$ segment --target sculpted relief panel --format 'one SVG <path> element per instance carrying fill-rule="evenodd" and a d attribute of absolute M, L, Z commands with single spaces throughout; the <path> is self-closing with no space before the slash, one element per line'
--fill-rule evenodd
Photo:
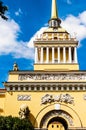
<path fill-rule="evenodd" d="M 68 94 L 64 94 L 56 95 L 51 95 L 47 94 L 41 98 L 41 104 L 45 104 L 55 102 L 62 102 L 72 104 L 74 104 L 74 98 L 72 97 Z"/>
<path fill-rule="evenodd" d="M 59 81 L 63 80 L 64 82 L 64 80 L 69 81 L 69 80 L 74 81 L 79 80 L 80 81 L 85 80 L 86 82 L 86 74 L 20 74 L 18 78 L 18 80 L 22 81 L 25 80 L 29 81 L 30 79 L 30 81 L 33 80 L 54 80 Z"/>
<path fill-rule="evenodd" d="M 30 101 L 31 99 L 31 95 L 18 95 L 17 98 L 18 101 Z"/>

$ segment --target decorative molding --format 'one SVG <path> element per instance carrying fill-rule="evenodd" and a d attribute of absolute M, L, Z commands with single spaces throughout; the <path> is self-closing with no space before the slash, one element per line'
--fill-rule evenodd
<path fill-rule="evenodd" d="M 17 98 L 18 101 L 30 101 L 31 99 L 31 95 L 18 95 Z"/>
<path fill-rule="evenodd" d="M 72 118 L 67 112 L 60 110 L 55 110 L 48 112 L 42 119 L 40 125 L 41 128 L 45 128 L 43 127 L 46 126 L 49 120 L 49 118 L 50 120 L 52 116 L 52 118 L 55 117 L 62 117 L 69 122 L 70 126 L 74 126 L 74 123 Z"/>
<path fill-rule="evenodd" d="M 69 104 L 67 103 L 71 104 L 74 104 L 74 98 L 69 95 L 70 94 L 66 94 L 54 95 L 47 94 L 41 98 L 41 104 L 45 104 L 55 102 L 63 102 Z"/>
<path fill-rule="evenodd" d="M 9 82 L 8 81 L 6 88 L 8 92 L 11 91 L 86 91 L 86 83 L 84 82 L 11 82 L 13 83 Z"/>
<path fill-rule="evenodd" d="M 76 80 L 81 81 L 86 81 L 86 74 L 19 74 L 18 80 L 23 81 L 27 80 L 26 81 L 40 80 L 47 81 L 51 80 L 56 81 L 78 81 Z"/>

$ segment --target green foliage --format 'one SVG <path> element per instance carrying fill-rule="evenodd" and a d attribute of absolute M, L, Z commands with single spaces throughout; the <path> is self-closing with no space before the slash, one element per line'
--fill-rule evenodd
<path fill-rule="evenodd" d="M 7 6 L 4 6 L 2 1 L 0 0 L 0 16 L 5 20 L 9 19 L 5 16 L 5 12 L 8 10 Z"/>
<path fill-rule="evenodd" d="M 6 117 L 0 116 L 0 130 L 34 130 L 34 129 L 31 123 L 28 119 L 20 119 L 17 117 L 8 116 Z"/>

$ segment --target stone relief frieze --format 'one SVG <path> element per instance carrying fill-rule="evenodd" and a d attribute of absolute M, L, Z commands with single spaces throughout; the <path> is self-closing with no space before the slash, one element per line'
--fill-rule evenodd
<path fill-rule="evenodd" d="M 17 98 L 18 101 L 30 101 L 31 99 L 31 95 L 18 95 Z"/>
<path fill-rule="evenodd" d="M 47 94 L 41 98 L 41 104 L 45 104 L 55 102 L 62 102 L 72 104 L 74 104 L 74 99 L 71 95 L 67 94 L 53 95 Z"/>
<path fill-rule="evenodd" d="M 33 80 L 58 80 L 56 81 L 64 80 L 62 81 L 66 80 L 69 81 L 67 80 L 75 81 L 73 80 L 77 81 L 75 80 L 83 81 L 81 80 L 86 80 L 86 74 L 20 74 L 18 78 L 18 80 L 22 81 L 25 80 L 29 81 L 30 79 L 30 81 Z"/>

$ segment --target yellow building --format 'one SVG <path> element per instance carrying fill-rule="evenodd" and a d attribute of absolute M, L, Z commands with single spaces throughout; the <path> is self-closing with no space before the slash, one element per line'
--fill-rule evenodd
<path fill-rule="evenodd" d="M 86 130 L 86 122 L 85 118 L 86 114 L 86 71 L 80 71 L 77 56 L 77 50 L 78 42 L 76 38 L 72 38 L 68 32 L 60 26 L 61 22 L 61 21 L 58 17 L 56 2 L 56 0 L 52 0 L 51 18 L 50 19 L 48 23 L 49 27 L 34 41 L 35 55 L 34 71 L 23 71 L 19 70 L 17 64 L 14 64 L 13 69 L 13 70 L 9 72 L 8 81 L 3 83 L 5 87 L 5 89 L 1 89 L 0 92 L 0 115 L 6 116 L 10 115 L 15 116 L 17 116 L 21 118 L 25 118 L 25 112 L 28 107 L 30 111 L 30 113 L 29 117 L 35 129 L 42 130 L 42 129 L 49 130 Z"/>

